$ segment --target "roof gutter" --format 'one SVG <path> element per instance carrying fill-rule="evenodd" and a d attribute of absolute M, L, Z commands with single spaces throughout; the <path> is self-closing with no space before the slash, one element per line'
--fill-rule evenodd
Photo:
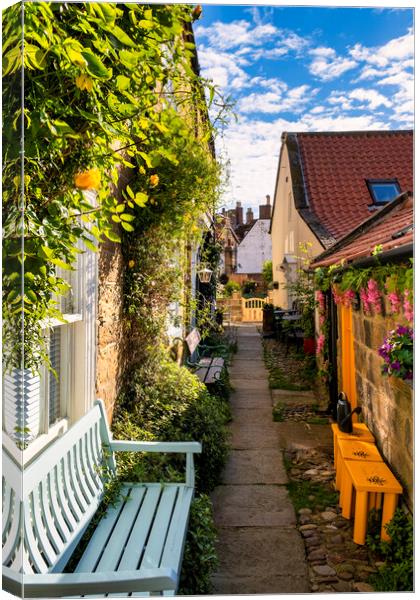
<path fill-rule="evenodd" d="M 376 255 L 363 257 L 340 267 L 335 272 L 339 273 L 353 267 L 360 268 L 365 268 L 389 262 L 397 262 L 409 258 L 413 256 L 414 248 L 412 241 L 411 243 L 392 249 Z M 309 266 L 309 270 L 313 270 L 319 267 L 315 266 Z"/>

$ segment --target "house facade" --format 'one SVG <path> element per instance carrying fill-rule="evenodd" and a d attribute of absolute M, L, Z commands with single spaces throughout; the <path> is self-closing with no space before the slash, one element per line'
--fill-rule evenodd
<path fill-rule="evenodd" d="M 364 131 L 359 132 L 305 133 L 283 133 L 276 183 L 270 230 L 272 241 L 273 279 L 274 284 L 273 301 L 276 306 L 290 307 L 293 299 L 285 287 L 295 279 L 298 268 L 304 265 L 307 258 L 306 250 L 313 258 L 329 247 L 368 217 L 386 201 L 411 188 L 413 172 L 413 131 Z"/>
<path fill-rule="evenodd" d="M 320 325 L 320 313 L 327 311 L 324 317 L 329 324 L 327 339 L 318 344 L 319 350 L 318 361 L 321 367 L 326 360 L 330 364 L 331 376 L 337 378 L 337 390 L 345 392 L 352 407 L 361 406 L 363 419 L 375 437 L 376 443 L 381 453 L 402 485 L 407 503 L 412 509 L 413 503 L 413 392 L 411 374 L 407 378 L 383 372 L 386 365 L 384 358 L 384 341 L 393 331 L 412 332 L 412 293 L 407 275 L 412 267 L 410 260 L 413 256 L 413 197 L 405 192 L 386 205 L 331 247 L 318 256 L 311 265 L 312 269 L 326 272 L 334 265 L 338 266 L 336 278 L 337 283 L 324 290 L 324 301 L 319 290 L 316 297 L 321 298 L 318 308 L 318 341 L 325 333 Z M 394 369 L 398 374 L 399 363 L 390 361 Z M 328 308 L 327 296 L 334 299 Z M 365 282 L 357 291 L 357 281 Z M 347 282 L 340 291 L 341 282 Z M 337 327 L 331 327 L 335 320 Z"/>

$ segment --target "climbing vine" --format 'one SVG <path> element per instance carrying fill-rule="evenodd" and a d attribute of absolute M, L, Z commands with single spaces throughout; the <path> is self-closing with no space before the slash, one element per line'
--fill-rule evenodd
<path fill-rule="evenodd" d="M 48 360 L 43 333 L 52 319 L 61 317 L 56 298 L 67 293 L 70 287 L 57 273 L 57 268 L 72 270 L 80 250 L 79 239 L 92 251 L 104 238 L 119 243 L 122 234 L 136 231 L 136 220 L 144 210 L 143 222 L 160 211 L 172 211 L 173 222 L 182 230 L 181 220 L 186 217 L 184 227 L 191 229 L 199 209 L 203 207 L 200 185 L 201 166 L 212 161 L 205 153 L 213 134 L 212 125 L 200 114 L 208 114 L 203 87 L 208 87 L 211 101 L 218 95 L 194 70 L 194 46 L 188 33 L 189 24 L 198 14 L 186 5 L 168 5 L 39 2 L 14 5 L 3 14 L 3 102 L 5 109 L 3 127 L 3 256 L 3 322 L 6 368 L 20 365 L 24 355 L 24 366 L 36 370 Z M 174 187 L 171 169 L 180 172 L 184 174 L 184 196 L 179 194 L 180 176 Z M 24 180 L 20 175 L 22 168 L 21 149 L 16 141 L 22 131 L 24 142 Z M 185 206 L 186 192 L 194 176 L 196 180 L 189 205 Z M 22 111 L 20 95 L 22 68 L 24 72 L 25 107 Z M 121 184 L 121 170 L 131 174 L 129 185 Z M 95 201 L 88 200 L 85 190 L 95 190 Z M 22 311 L 25 337 L 21 339 Z M 22 22 L 25 30 L 25 42 L 22 46 Z"/>

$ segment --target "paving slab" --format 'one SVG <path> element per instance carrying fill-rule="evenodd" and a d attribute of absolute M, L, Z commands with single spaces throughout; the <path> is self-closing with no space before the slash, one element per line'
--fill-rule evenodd
<path fill-rule="evenodd" d="M 266 380 L 256 379 L 251 377 L 246 379 L 238 376 L 232 371 L 232 374 L 230 378 L 230 381 L 234 389 L 237 391 L 241 390 L 242 391 L 254 390 L 269 389 L 268 385 Z"/>
<path fill-rule="evenodd" d="M 307 577 L 307 568 L 303 541 L 298 529 L 278 527 L 220 527 L 219 532 L 219 541 L 217 545 L 220 563 L 216 576 L 230 573 L 229 580 L 233 575 L 238 578 L 261 577 L 295 577 Z M 282 591 L 272 589 L 273 593 Z M 232 564 L 236 568 L 233 574 Z"/>
<path fill-rule="evenodd" d="M 268 422 L 272 421 L 272 409 L 269 405 L 254 407 L 242 407 L 242 405 L 232 407 L 233 418 L 235 422 L 239 424 L 239 425 L 243 424 L 247 426 L 264 421 Z"/>
<path fill-rule="evenodd" d="M 215 523 L 217 527 L 285 527 L 294 528 L 296 523 L 295 511 L 287 500 L 287 490 L 284 486 L 274 485 L 223 485 L 218 487 L 212 496 L 216 513 Z"/>
<path fill-rule="evenodd" d="M 277 449 L 272 449 L 268 448 L 262 453 L 260 449 L 256 450 L 233 450 L 230 454 L 228 461 L 224 470 L 222 482 L 227 484 L 236 485 L 257 484 L 265 488 L 267 484 L 284 484 L 288 483 L 288 479 L 283 462 L 282 456 Z"/>
<path fill-rule="evenodd" d="M 279 436 L 276 428 L 272 428 L 268 429 L 266 426 L 259 423 L 248 425 L 238 424 L 233 421 L 231 428 L 231 434 L 230 441 L 232 449 L 259 449 L 274 448 L 280 451 Z"/>
<path fill-rule="evenodd" d="M 268 373 L 264 365 L 260 335 L 255 326 L 241 324 L 238 328 L 238 352 L 229 368 L 230 378 L 234 391 L 231 396 L 232 420 L 229 426 L 230 431 L 231 453 L 223 474 L 223 483 L 215 489 L 212 495 L 215 520 L 219 538 L 217 549 L 220 561 L 219 569 L 212 578 L 215 594 L 261 594 L 304 593 L 310 591 L 308 572 L 305 556 L 303 541 L 296 527 L 296 516 L 286 488 L 287 478 L 280 443 L 280 424 L 272 421 L 272 395 L 268 386 Z M 293 432 L 283 429 L 281 440 L 290 443 Z"/>

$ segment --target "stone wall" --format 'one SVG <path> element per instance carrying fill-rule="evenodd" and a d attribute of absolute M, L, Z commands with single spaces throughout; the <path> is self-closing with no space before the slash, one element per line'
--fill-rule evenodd
<path fill-rule="evenodd" d="M 96 395 L 104 401 L 108 416 L 111 423 L 115 402 L 121 386 L 123 373 L 125 369 L 127 353 L 125 347 L 123 308 L 123 263 L 121 245 L 107 241 L 100 245 L 98 264 L 98 297 L 97 330 Z"/>
<path fill-rule="evenodd" d="M 234 292 L 231 298 L 217 298 L 217 308 L 223 310 L 224 314 L 224 320 L 227 322 L 238 322 L 242 321 L 242 303 L 241 294 L 238 292 Z"/>
<path fill-rule="evenodd" d="M 408 506 L 413 507 L 413 391 L 411 386 L 398 378 L 381 375 L 383 360 L 377 353 L 388 331 L 405 322 L 402 317 L 397 318 L 379 315 L 367 316 L 361 308 L 357 311 L 353 311 L 353 326 L 356 378 L 356 386 L 358 402 L 362 407 L 364 421 L 375 436 L 378 448 L 403 486 Z M 339 364 L 338 373 L 341 378 L 341 365 Z"/>

